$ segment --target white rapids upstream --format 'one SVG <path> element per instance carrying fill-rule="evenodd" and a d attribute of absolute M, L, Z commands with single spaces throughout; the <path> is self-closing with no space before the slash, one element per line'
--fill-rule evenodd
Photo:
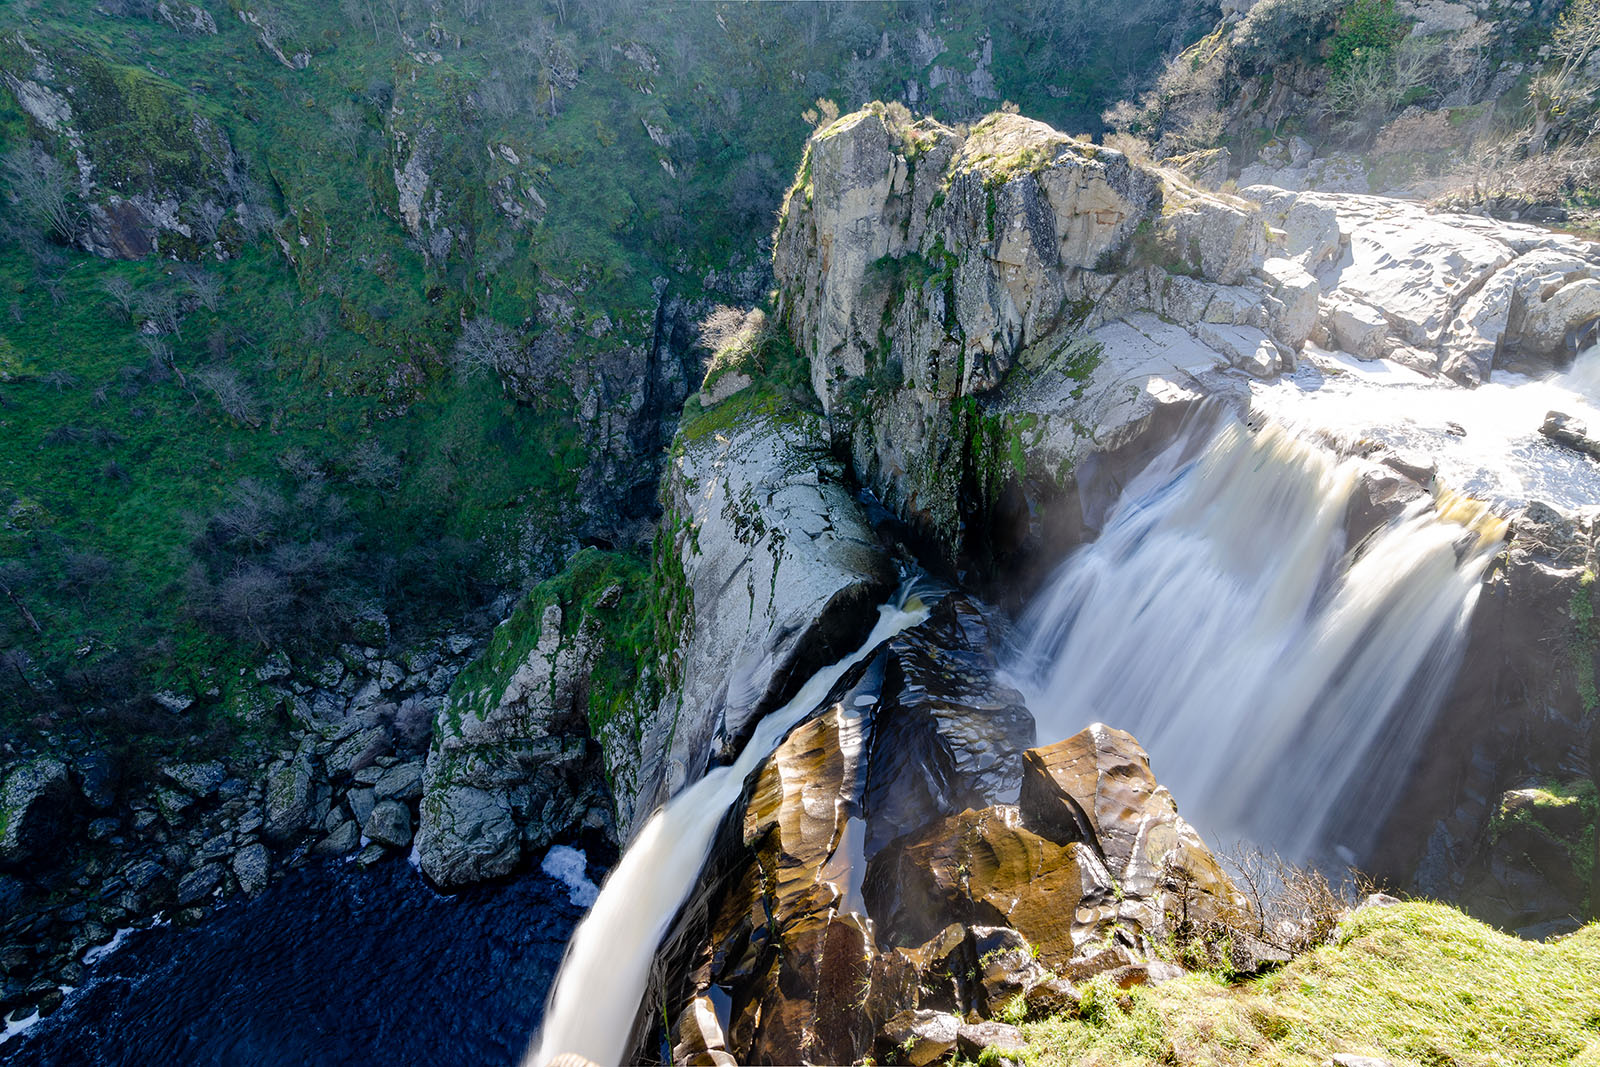
<path fill-rule="evenodd" d="M 1582 352 L 1568 371 L 1537 380 L 1498 370 L 1491 381 L 1470 390 L 1387 361 L 1366 361 L 1308 346 L 1294 375 L 1251 385 L 1255 409 L 1298 432 L 1330 439 L 1342 450 L 1359 451 L 1374 442 L 1423 465 L 1436 464 L 1439 478 L 1455 490 L 1515 506 L 1536 500 L 1568 510 L 1600 502 L 1600 463 L 1545 438 L 1539 431 L 1547 413 L 1557 410 L 1586 422 L 1592 431 L 1600 431 L 1600 346 Z"/>
<path fill-rule="evenodd" d="M 858 651 L 815 674 L 786 706 L 765 716 L 733 765 L 715 768 L 667 802 L 649 820 L 605 880 L 597 900 L 575 932 L 552 989 L 542 1027 L 524 1061 L 525 1067 L 544 1067 L 556 1054 L 575 1053 L 602 1065 L 621 1064 L 648 982 L 653 957 L 668 927 L 699 878 L 719 823 L 741 793 L 746 778 L 804 716 L 815 709 L 842 675 L 884 641 L 927 618 L 927 609 L 913 596 L 903 604 L 880 606 L 880 619 Z"/>
<path fill-rule="evenodd" d="M 1259 433 L 1229 420 L 1198 456 L 1181 439 L 1130 484 L 1099 539 L 1070 555 L 1033 603 L 1020 628 L 1028 643 L 1013 675 L 1037 721 L 1040 740 L 1064 738 L 1096 720 L 1130 731 L 1150 752 L 1153 768 L 1203 834 L 1218 843 L 1241 839 L 1301 859 L 1323 844 L 1359 846 L 1356 840 L 1323 842 L 1323 833 L 1341 801 L 1365 807 L 1368 824 L 1380 817 L 1448 684 L 1484 570 L 1505 528 L 1482 504 L 1448 494 L 1412 509 L 1349 553 L 1344 542 L 1346 517 L 1359 468 L 1269 422 Z"/>

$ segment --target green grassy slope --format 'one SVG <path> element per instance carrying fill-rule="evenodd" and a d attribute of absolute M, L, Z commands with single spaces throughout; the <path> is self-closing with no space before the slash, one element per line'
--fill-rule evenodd
<path fill-rule="evenodd" d="M 1025 1024 L 1031 1063 L 1142 1065 L 1164 1063 L 1319 1067 L 1340 1052 L 1384 1058 L 1397 1067 L 1510 1064 L 1526 1067 L 1600 1062 L 1600 923 L 1548 943 L 1530 942 L 1500 933 L 1445 905 L 1419 902 L 1364 909 L 1345 921 L 1331 943 L 1305 954 L 1266 978 L 1236 985 L 1202 973 L 1121 995 L 1114 987 L 1091 986 L 1080 1016 Z"/>

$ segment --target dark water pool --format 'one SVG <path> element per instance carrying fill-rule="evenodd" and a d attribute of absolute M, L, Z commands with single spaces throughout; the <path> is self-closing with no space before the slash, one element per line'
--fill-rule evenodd
<path fill-rule="evenodd" d="M 535 870 L 501 886 L 480 887 L 447 897 L 432 892 L 403 861 L 391 860 L 365 872 L 345 863 L 293 872 L 255 901 L 233 904 L 193 928 L 159 927 L 129 935 L 121 947 L 91 969 L 89 979 L 58 1012 L 0 1046 L 0 1063 L 50 1065 L 255 1065 L 348 1064 L 507 1065 L 517 1063 L 541 1018 L 545 995 L 582 909 L 572 903 L 566 885 Z"/>

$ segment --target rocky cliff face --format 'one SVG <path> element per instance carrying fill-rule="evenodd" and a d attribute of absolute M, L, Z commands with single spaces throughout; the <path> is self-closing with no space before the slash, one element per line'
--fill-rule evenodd
<path fill-rule="evenodd" d="M 1550 366 L 1565 359 L 1574 333 L 1600 315 L 1594 246 L 1532 227 L 1428 212 L 1420 206 L 1382 198 L 1250 188 L 1237 197 L 1199 191 L 1173 170 L 1152 169 L 1019 116 L 994 115 L 966 131 L 897 116 L 879 106 L 841 119 L 813 137 L 798 182 L 787 198 L 775 254 L 781 310 L 806 356 L 834 438 L 847 448 L 859 476 L 896 512 L 932 536 L 952 557 L 1001 558 L 1037 539 L 1050 501 L 1073 497 L 1092 528 L 1096 479 L 1117 483 L 1141 437 L 1204 397 L 1245 408 L 1250 382 L 1290 372 L 1307 341 L 1475 385 L 1499 366 Z"/>
<path fill-rule="evenodd" d="M 761 715 L 782 703 L 814 670 L 852 650 L 870 628 L 871 607 L 884 600 L 895 584 L 895 573 L 841 467 L 828 454 L 818 420 L 807 412 L 738 411 L 762 398 L 743 393 L 680 433 L 665 490 L 666 579 L 680 584 L 684 597 L 678 646 L 672 649 L 671 684 L 644 724 L 641 741 L 612 765 L 626 761 L 632 786 L 619 797 L 619 814 L 636 827 L 658 803 L 701 775 L 709 760 L 728 758 L 740 748 Z"/>
<path fill-rule="evenodd" d="M 116 65 L 84 52 L 48 53 L 19 32 L 0 42 L 0 80 L 39 132 L 71 157 L 75 174 L 56 174 L 54 157 L 37 154 L 31 164 L 36 181 L 83 205 L 81 219 L 73 209 L 52 222 L 59 238 L 99 255 L 136 259 L 156 252 L 192 256 L 258 232 L 268 209 L 261 190 L 250 183 L 225 131 L 194 107 L 184 93 L 142 68 Z M 185 4 L 161 6 L 189 32 L 215 35 L 215 25 L 202 9 Z"/>
<path fill-rule="evenodd" d="M 921 625 L 892 640 L 845 678 L 813 716 L 795 728 L 747 784 L 745 800 L 730 813 L 706 878 L 663 948 L 666 989 L 674 1062 L 848 1062 L 915 1051 L 911 1062 L 928 1062 L 959 1048 L 971 1057 L 990 1046 L 1002 1052 L 1020 1040 L 1000 1019 L 1068 1010 L 1078 1001 L 1076 983 L 1109 971 L 1124 985 L 1163 979 L 1178 969 L 1152 960 L 1152 945 L 1204 921 L 1249 925 L 1249 907 L 1153 776 L 1144 753 L 1129 735 L 1098 725 L 1055 745 L 1033 749 L 1032 724 L 1016 692 L 997 680 L 990 625 L 975 605 L 951 596 Z"/>
<path fill-rule="evenodd" d="M 774 257 L 782 313 L 805 355 L 836 440 L 847 443 L 858 473 L 889 507 L 960 556 L 970 533 L 961 526 L 995 505 L 1009 479 L 1007 464 L 1046 439 L 1060 436 L 1044 484 L 1061 486 L 1080 452 L 1112 450 L 1132 437 L 1160 404 L 1191 402 L 1200 396 L 1183 381 L 1170 396 L 1150 388 L 1130 403 L 1100 395 L 1132 380 L 1138 370 L 1119 363 L 1084 405 L 1092 371 L 1109 360 L 1090 331 L 1126 312 L 1183 292 L 1197 321 L 1223 283 L 1239 283 L 1260 259 L 1266 235 L 1248 205 L 1212 197 L 1133 165 L 1125 158 L 1014 115 L 993 116 L 965 133 L 927 121 L 908 124 L 881 108 L 843 118 L 814 137 L 799 182 L 788 197 Z M 1028 382 L 1059 386 L 1061 406 L 1078 410 L 1105 403 L 1116 409 L 1072 427 L 1070 410 L 1061 433 L 1040 424 L 1043 403 L 997 418 L 996 403 Z M 1242 362 L 1261 356 L 1258 369 L 1269 374 L 1287 357 L 1261 329 L 1227 334 Z M 1210 281 L 1149 275 L 1134 263 L 1143 250 L 1209 271 Z M 1219 321 L 1249 317 L 1251 300 L 1242 297 Z"/>
<path fill-rule="evenodd" d="M 437 721 L 424 776 L 415 853 L 422 871 L 437 885 L 454 886 L 509 874 L 525 854 L 541 851 L 559 836 L 572 837 L 584 831 L 608 832 L 610 813 L 599 746 L 587 735 L 588 688 L 602 638 L 600 622 L 593 616 L 619 607 L 622 587 L 614 585 L 600 591 L 593 614 L 583 613 L 575 625 L 563 627 L 564 606 L 550 602 L 539 614 L 534 645 L 520 662 L 502 655 L 498 671 L 480 672 L 455 689 Z"/>

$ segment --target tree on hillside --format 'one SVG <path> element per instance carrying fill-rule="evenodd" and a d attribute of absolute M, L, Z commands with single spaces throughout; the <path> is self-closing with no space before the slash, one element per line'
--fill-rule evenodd
<path fill-rule="evenodd" d="M 498 374 L 510 369 L 515 362 L 521 346 L 514 332 L 492 319 L 480 317 L 470 321 L 465 325 L 453 351 L 454 362 L 459 373 L 469 376 L 483 370 L 489 370 Z"/>
<path fill-rule="evenodd" d="M 1600 46 L 1600 0 L 1572 0 L 1558 20 L 1551 39 L 1551 54 L 1561 60 L 1559 68 L 1536 75 L 1529 87 L 1529 101 L 1534 113 L 1533 134 L 1530 147 L 1534 153 L 1543 151 L 1552 133 L 1559 135 L 1572 131 L 1577 119 L 1587 113 L 1593 102 L 1596 86 L 1583 76 L 1587 62 Z"/>
<path fill-rule="evenodd" d="M 27 145 L 7 152 L 3 160 L 3 168 L 11 200 L 25 221 L 45 231 L 64 243 L 71 243 L 76 237 L 80 219 L 71 182 L 64 165 L 35 145 Z"/>

